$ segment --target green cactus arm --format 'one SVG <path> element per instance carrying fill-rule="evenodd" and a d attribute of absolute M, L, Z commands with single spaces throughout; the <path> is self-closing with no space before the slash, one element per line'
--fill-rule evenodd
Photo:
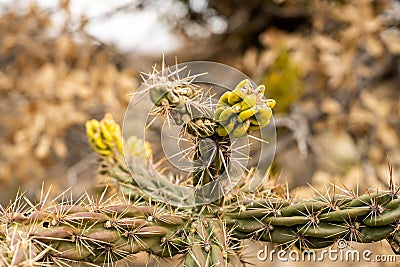
<path fill-rule="evenodd" d="M 161 206 L 138 205 L 116 200 L 110 200 L 100 204 L 95 204 L 88 198 L 80 202 L 72 204 L 60 204 L 42 205 L 24 210 L 15 210 L 16 206 L 11 205 L 7 208 L 2 208 L 0 239 L 0 266 L 30 266 L 48 261 L 68 264 L 73 262 L 90 263 L 110 263 L 143 251 L 163 257 L 170 257 L 181 252 L 184 247 L 182 237 L 189 218 L 184 214 L 167 210 Z"/>
<path fill-rule="evenodd" d="M 253 239 L 274 243 L 285 248 L 298 247 L 302 249 L 329 247 L 339 239 L 365 243 L 387 240 L 395 253 L 399 253 L 400 242 L 399 233 L 399 199 L 389 191 L 380 191 L 375 194 L 370 194 L 371 199 L 366 199 L 365 194 L 358 197 L 349 197 L 333 210 L 327 205 L 314 205 L 317 199 L 282 205 L 285 200 L 271 197 L 275 211 L 271 213 L 271 207 L 255 205 L 257 199 L 243 201 L 244 205 L 237 207 L 235 212 L 230 204 L 221 207 L 210 206 L 207 212 L 201 210 L 185 211 L 174 209 L 160 203 L 153 205 L 139 203 L 131 203 L 117 199 L 97 202 L 88 197 L 76 203 L 52 201 L 49 205 L 39 204 L 34 206 L 28 201 L 28 209 L 20 209 L 24 204 L 18 203 L 1 209 L 0 224 L 0 266 L 29 266 L 45 261 L 69 263 L 101 263 L 114 262 L 142 251 L 164 258 L 169 258 L 178 254 L 183 256 L 183 263 L 187 266 L 233 266 L 240 261 L 240 240 Z M 296 207 L 301 215 L 294 211 L 288 212 L 289 207 Z M 363 205 L 348 204 L 361 200 Z M 266 199 L 262 197 L 258 203 L 265 203 Z M 378 196 L 392 196 L 389 200 Z M 213 208 L 221 212 L 212 212 Z M 376 198 L 383 202 L 376 202 Z"/>
<path fill-rule="evenodd" d="M 394 252 L 398 254 L 398 232 L 400 223 L 399 200 L 394 191 L 374 190 L 373 193 L 368 191 L 364 194 L 357 197 L 351 196 L 341 196 L 339 201 L 335 205 L 325 200 L 337 198 L 337 196 L 332 195 L 324 197 L 325 201 L 320 198 L 293 203 L 277 204 L 285 202 L 284 198 L 270 203 L 268 207 L 264 205 L 254 205 L 258 200 L 253 200 L 251 204 L 243 205 L 237 210 L 229 210 L 223 214 L 227 225 L 232 231 L 232 235 L 240 239 L 253 239 L 271 242 L 283 246 L 293 245 L 304 248 L 312 248 L 329 246 L 339 239 L 343 239 L 363 243 L 368 243 L 387 239 L 392 247 Z"/>

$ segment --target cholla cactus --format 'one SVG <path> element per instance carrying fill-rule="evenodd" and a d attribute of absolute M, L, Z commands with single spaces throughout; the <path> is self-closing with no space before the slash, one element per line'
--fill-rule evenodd
<path fill-rule="evenodd" d="M 262 186 L 252 191 L 248 190 L 253 170 L 248 170 L 243 178 L 229 194 L 223 195 L 219 201 L 214 201 L 198 207 L 184 208 L 156 201 L 146 195 L 131 176 L 140 175 L 139 169 L 130 173 L 123 158 L 123 153 L 142 159 L 142 168 L 146 168 L 152 152 L 149 144 L 135 137 L 131 137 L 122 145 L 121 130 L 109 114 L 102 121 L 92 120 L 86 124 L 89 143 L 102 159 L 100 173 L 113 179 L 113 184 L 120 189 L 121 195 L 106 197 L 106 191 L 97 199 L 86 195 L 75 202 L 62 195 L 50 202 L 46 193 L 36 205 L 19 195 L 9 206 L 1 209 L 0 222 L 0 266 L 14 266 L 55 265 L 59 266 L 108 264 L 113 265 L 121 259 L 130 260 L 134 254 L 144 251 L 160 259 L 167 259 L 180 254 L 180 265 L 189 267 L 228 266 L 241 266 L 243 261 L 241 240 L 249 239 L 271 242 L 285 249 L 303 249 L 327 247 L 342 239 L 357 242 L 368 243 L 387 239 L 396 254 L 400 254 L 400 212 L 399 189 L 393 182 L 391 175 L 388 190 L 367 190 L 360 195 L 348 190 L 335 187 L 325 193 L 319 193 L 319 197 L 308 200 L 301 200 L 276 192 L 272 187 Z M 204 186 L 216 179 L 222 171 L 227 171 L 226 162 L 230 162 L 230 151 L 231 139 L 240 138 L 246 133 L 260 130 L 269 123 L 275 102 L 264 98 L 264 86 L 254 88 L 248 80 L 243 80 L 233 91 L 221 95 L 212 118 L 205 116 L 199 120 L 182 120 L 198 125 L 183 132 L 194 144 L 194 157 L 200 158 L 206 155 L 212 159 L 203 172 L 193 171 L 188 178 L 192 187 Z M 190 112 L 188 108 L 180 109 L 179 105 L 200 101 L 201 91 L 186 79 L 182 87 L 191 89 L 182 91 L 178 80 L 171 83 L 158 76 L 159 72 L 153 72 L 146 91 L 155 105 L 155 114 L 161 117 L 168 113 L 175 119 L 170 123 L 176 123 Z M 211 157 L 203 146 L 206 139 L 211 139 L 219 150 L 217 156 Z M 166 182 L 153 186 L 170 186 Z"/>

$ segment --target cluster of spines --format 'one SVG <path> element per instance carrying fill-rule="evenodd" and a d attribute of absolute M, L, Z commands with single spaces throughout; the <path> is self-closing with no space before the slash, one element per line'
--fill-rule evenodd
<path fill-rule="evenodd" d="M 172 69 L 163 67 L 163 70 L 159 71 L 155 68 L 154 68 L 152 73 L 147 75 L 147 79 L 144 79 L 144 83 L 149 93 L 150 100 L 157 106 L 161 106 L 166 105 L 173 107 L 175 107 L 197 97 L 199 93 L 199 87 L 192 83 L 195 77 L 196 76 L 190 76 L 182 78 L 179 75 L 180 69 L 177 68 L 174 72 L 170 70 Z"/>
<path fill-rule="evenodd" d="M 161 66 L 161 70 L 158 70 L 155 65 L 152 72 L 147 74 L 142 72 L 143 84 L 144 89 L 134 94 L 141 94 L 145 97 L 148 96 L 155 106 L 153 108 L 151 112 L 152 115 L 162 117 L 170 122 L 171 120 L 176 123 L 182 119 L 182 114 L 187 113 L 187 110 L 183 110 L 186 103 L 195 103 L 199 100 L 200 92 L 201 91 L 199 86 L 193 83 L 193 80 L 200 75 L 189 75 L 182 77 L 181 72 L 185 70 L 185 67 L 180 68 L 177 64 L 173 71 L 171 67 L 166 67 L 163 60 Z"/>
<path fill-rule="evenodd" d="M 225 223 L 219 219 L 213 218 L 201 217 L 201 218 L 191 223 L 190 231 L 188 236 L 189 244 L 185 258 L 185 266 L 189 267 L 206 266 L 232 266 L 232 267 L 241 265 L 241 260 L 238 252 L 240 249 L 240 242 L 236 239 L 232 237 L 230 232 L 226 228 Z"/>

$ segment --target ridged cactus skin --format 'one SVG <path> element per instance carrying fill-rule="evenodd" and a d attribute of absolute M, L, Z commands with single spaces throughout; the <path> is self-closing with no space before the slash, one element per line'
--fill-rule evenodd
<path fill-rule="evenodd" d="M 14 209 L 14 204 L 3 210 L 1 231 L 2 243 L 0 266 L 33 266 L 35 262 L 40 263 L 51 262 L 55 264 L 62 263 L 67 265 L 74 262 L 85 263 L 111 263 L 142 251 L 146 251 L 152 254 L 163 257 L 170 257 L 180 252 L 184 248 L 183 244 L 186 224 L 187 224 L 186 216 L 179 213 L 172 213 L 160 207 L 140 204 L 133 204 L 115 199 L 108 199 L 102 203 L 95 203 L 88 197 L 78 203 L 70 204 L 66 203 L 43 205 L 44 204 L 19 211 Z"/>
<path fill-rule="evenodd" d="M 179 261 L 178 265 L 189 267 L 242 266 L 245 261 L 242 255 L 243 241 L 249 239 L 270 242 L 284 249 L 317 249 L 331 246 L 341 239 L 363 243 L 387 240 L 395 253 L 400 255 L 400 209 L 399 188 L 394 183 L 391 174 L 388 190 L 369 189 L 359 195 L 346 189 L 339 189 L 335 186 L 324 194 L 318 193 L 318 197 L 302 201 L 265 185 L 250 192 L 249 185 L 250 175 L 243 177 L 233 190 L 217 201 L 193 208 L 185 208 L 156 201 L 147 196 L 133 179 L 124 159 L 124 153 L 143 161 L 143 167 L 152 153 L 149 144 L 133 136 L 123 142 L 119 126 L 108 113 L 102 121 L 90 120 L 86 125 L 89 144 L 101 158 L 99 173 L 108 179 L 109 183 L 100 196 L 94 197 L 87 194 L 77 200 L 68 199 L 66 193 L 50 201 L 49 194 L 42 193 L 40 201 L 31 201 L 19 194 L 9 206 L 0 208 L 0 266 L 81 266 L 114 265 L 123 259 L 134 261 L 133 255 L 142 252 L 146 252 L 159 260 L 173 258 Z M 190 120 L 183 134 L 191 135 L 198 148 L 196 156 L 206 152 L 201 150 L 202 139 L 210 138 L 220 147 L 229 147 L 228 136 L 236 138 L 266 126 L 270 120 L 275 101 L 264 98 L 264 86 L 253 87 L 248 80 L 243 80 L 233 91 L 223 94 L 219 100 L 213 117 Z M 192 86 L 191 79 L 183 79 L 183 84 L 169 83 L 164 70 L 147 81 L 148 92 L 155 106 L 154 114 L 163 117 L 168 113 L 177 122 L 187 114 L 188 109 L 177 109 L 182 102 L 196 99 L 200 92 L 198 87 Z M 191 173 L 192 186 L 202 186 L 213 180 L 224 168 L 220 161 L 230 161 L 228 152 L 221 151 L 206 171 L 209 176 L 201 179 L 196 172 Z M 120 193 L 109 196 L 109 187 L 116 187 Z M 166 180 L 148 186 L 169 186 Z M 132 175 L 140 175 L 139 171 Z"/>
<path fill-rule="evenodd" d="M 369 192 L 359 196 L 330 195 L 320 198 L 294 203 L 290 203 L 277 199 L 273 201 L 269 200 L 263 203 L 256 200 L 250 204 L 242 206 L 241 211 L 228 212 L 224 214 L 227 226 L 236 226 L 232 236 L 239 238 L 251 238 L 274 243 L 284 246 L 296 246 L 301 249 L 328 247 L 339 239 L 343 239 L 356 242 L 367 243 L 388 239 L 389 243 L 393 241 L 399 227 L 398 223 L 400 219 L 400 209 L 398 196 L 392 191 L 379 191 Z"/>
<path fill-rule="evenodd" d="M 231 199 L 226 199 L 222 206 L 211 205 L 204 208 L 189 210 L 143 201 L 132 203 L 127 199 L 112 198 L 96 201 L 87 195 L 78 202 L 66 201 L 51 201 L 47 204 L 43 202 L 33 206 L 29 200 L 24 204 L 20 195 L 9 207 L 2 208 L 1 220 L 0 266 L 32 266 L 49 263 L 65 266 L 73 264 L 101 263 L 111 264 L 142 251 L 166 259 L 178 254 L 182 256 L 181 263 L 185 266 L 241 266 L 241 245 L 240 240 L 249 239 L 271 242 L 283 248 L 316 249 L 330 246 L 340 239 L 364 243 L 369 243 L 387 239 L 395 253 L 399 254 L 400 240 L 399 236 L 400 200 L 393 190 L 368 192 L 357 197 L 335 194 L 295 203 L 277 195 L 266 193 L 258 199 L 236 196 Z M 29 208 L 22 209 L 23 205 Z"/>

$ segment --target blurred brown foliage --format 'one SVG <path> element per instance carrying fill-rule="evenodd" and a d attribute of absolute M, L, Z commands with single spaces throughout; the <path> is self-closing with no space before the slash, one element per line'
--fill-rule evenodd
<path fill-rule="evenodd" d="M 101 117 L 107 111 L 112 111 L 121 122 L 128 99 L 128 95 L 136 85 L 133 68 L 120 68 L 112 52 L 81 34 L 78 42 L 76 38 L 79 31 L 73 34 L 65 30 L 53 38 L 49 33 L 53 28 L 49 12 L 32 6 L 25 12 L 10 11 L 3 14 L 0 18 L 0 173 L 1 191 L 12 193 L 19 187 L 32 193 L 39 190 L 43 180 L 48 178 L 49 183 L 61 189 L 72 186 L 71 181 L 67 181 L 67 174 L 71 167 L 88 157 L 90 150 L 87 145 L 84 128 L 84 122 L 91 117 Z M 12 196 L 2 194 L 7 201 Z M 82 189 L 82 181 L 76 181 Z M 69 7 L 64 7 L 67 14 Z M 90 178 L 90 185 L 94 181 Z"/>
<path fill-rule="evenodd" d="M 344 1 L 340 3 L 333 1 L 308 1 L 309 22 L 310 26 L 306 29 L 289 32 L 274 28 L 268 29 L 260 35 L 259 40 L 264 48 L 260 51 L 248 49 L 243 59 L 247 72 L 256 74 L 257 79 L 266 80 L 268 89 L 268 78 L 274 70 L 272 67 L 281 54 L 278 49 L 282 47 L 288 50 L 294 65 L 299 66 L 304 90 L 299 100 L 293 101 L 288 115 L 276 117 L 278 126 L 289 128 L 291 133 L 287 134 L 283 133 L 279 134 L 280 144 L 277 154 L 277 164 L 281 165 L 284 177 L 293 179 L 295 185 L 307 182 L 321 187 L 337 178 L 351 188 L 357 187 L 357 183 L 362 187 L 386 183 L 388 176 L 387 161 L 390 160 L 397 170 L 400 166 L 399 152 L 400 109 L 399 78 L 400 32 L 399 28 L 400 14 L 400 5 L 394 1 L 362 1 Z M 289 139 L 295 139 L 299 149 L 294 150 Z M 292 66 L 288 65 L 285 71 L 291 71 Z M 297 162 L 287 166 L 286 162 Z M 296 87 L 292 86 L 293 94 Z M 281 82 L 285 84 L 287 78 Z M 289 90 L 288 97 L 292 95 Z"/>
<path fill-rule="evenodd" d="M 257 82 L 266 84 L 269 96 L 276 99 L 279 113 L 275 116 L 278 133 L 278 142 L 274 175 L 289 180 L 291 187 L 302 186 L 309 182 L 319 188 L 335 179 L 354 189 L 358 182 L 362 187 L 386 183 L 388 175 L 387 164 L 388 158 L 396 170 L 400 169 L 400 138 L 400 94 L 398 89 L 400 66 L 400 4 L 393 0 L 326 1 L 312 0 L 290 1 L 286 0 L 208 1 L 201 8 L 192 5 L 197 1 L 171 0 L 170 5 L 177 5 L 186 12 L 174 13 L 178 9 L 169 7 L 160 14 L 160 18 L 172 26 L 183 42 L 182 48 L 176 52 L 180 61 L 193 60 L 214 60 L 232 65 L 247 74 Z M 90 117 L 99 118 L 107 111 L 120 123 L 131 92 L 137 87 L 138 69 L 134 69 L 131 55 L 122 55 L 112 46 L 98 41 L 84 31 L 88 20 L 83 17 L 80 24 L 70 28 L 72 22 L 67 20 L 63 29 L 55 33 L 50 12 L 32 5 L 27 11 L 4 11 L 0 18 L 0 174 L 1 190 L 14 192 L 18 186 L 35 192 L 44 179 L 61 188 L 78 184 L 80 189 L 89 188 L 94 185 L 90 174 L 87 181 L 76 176 L 91 161 L 82 123 Z M 138 9 L 157 8 L 156 1 L 141 1 L 116 9 L 115 12 Z M 67 17 L 71 16 L 68 1 L 61 1 L 60 8 Z M 160 60 L 160 54 L 145 59 L 155 63 Z M 299 192 L 309 193 L 310 189 L 304 186 Z M 2 201 L 9 199 L 8 193 Z"/>

